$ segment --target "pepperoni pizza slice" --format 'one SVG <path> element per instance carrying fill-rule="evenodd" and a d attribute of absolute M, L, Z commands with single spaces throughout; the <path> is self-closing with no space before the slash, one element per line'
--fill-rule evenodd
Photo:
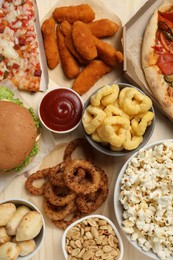
<path fill-rule="evenodd" d="M 167 113 L 169 117 L 173 118 L 173 0 L 165 0 L 159 8 L 155 10 L 147 26 L 143 37 L 142 48 L 142 66 L 148 85 L 154 96 L 160 104 L 163 110 Z"/>
<path fill-rule="evenodd" d="M 35 9 L 34 0 L 4 0 L 1 7 L 0 12 L 0 81 L 7 78 L 13 82 L 13 83 L 18 89 L 35 92 L 39 90 L 40 86 L 41 74 L 41 67 L 39 59 L 39 52 L 37 38 L 35 28 Z"/>

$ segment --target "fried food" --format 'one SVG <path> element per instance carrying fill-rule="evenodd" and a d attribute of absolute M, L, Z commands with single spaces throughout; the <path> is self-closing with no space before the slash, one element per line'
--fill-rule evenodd
<path fill-rule="evenodd" d="M 91 7 L 87 4 L 80 4 L 82 5 L 70 6 L 64 6 L 55 8 L 55 9 L 52 14 L 55 20 L 59 23 L 65 21 L 65 20 L 69 22 L 69 23 L 73 23 L 76 21 L 81 21 L 87 23 L 88 23 L 95 19 L 95 14 Z"/>
<path fill-rule="evenodd" d="M 96 192 L 85 195 L 78 195 L 76 202 L 78 209 L 82 212 L 88 214 L 94 211 L 101 206 L 106 199 L 108 194 L 108 180 L 107 176 L 104 171 L 104 170 L 97 168 L 100 173 L 101 179 L 101 183 L 100 187 Z"/>
<path fill-rule="evenodd" d="M 55 23 L 55 22 L 53 18 L 54 17 L 50 17 L 50 18 L 44 21 L 41 28 L 42 33 L 43 37 L 43 41 L 44 45 L 45 53 L 47 61 L 47 63 L 50 69 L 54 69 L 58 64 L 60 60 L 59 52 L 58 50 L 56 38 Z"/>
<path fill-rule="evenodd" d="M 79 95 L 82 95 L 90 89 L 103 75 L 111 71 L 111 68 L 102 61 L 98 60 L 94 60 L 83 69 L 73 83 L 72 89 L 76 91 Z"/>
<path fill-rule="evenodd" d="M 80 69 L 78 64 L 74 57 L 72 55 L 69 51 L 65 44 L 64 36 L 61 31 L 59 26 L 58 25 L 56 30 L 57 36 L 57 42 L 60 56 L 61 60 L 61 64 L 64 72 L 69 78 L 75 78 L 80 73 Z"/>
<path fill-rule="evenodd" d="M 52 220 L 61 220 L 65 218 L 68 214 L 72 213 L 76 210 L 76 206 L 74 201 L 72 201 L 67 205 L 61 207 L 53 205 L 48 201 L 49 200 L 45 198 L 44 201 L 43 205 L 43 209 L 47 216 Z"/>
<path fill-rule="evenodd" d="M 93 21 L 87 24 L 88 27 L 92 33 L 92 34 L 98 38 L 102 38 L 112 36 L 118 31 L 119 27 L 120 26 L 116 23 L 110 20 L 105 18 L 106 19 L 101 19 Z"/>
<path fill-rule="evenodd" d="M 86 140 L 82 138 L 75 138 L 77 139 L 73 139 L 67 146 L 64 152 L 64 156 L 63 159 L 65 162 L 69 162 L 72 161 L 72 155 L 75 150 L 77 147 L 81 147 L 83 150 L 86 157 L 86 160 L 90 162 L 94 162 L 93 161 L 94 156 L 92 148 Z"/>
<path fill-rule="evenodd" d="M 64 171 L 64 179 L 67 186 L 72 190 L 77 193 L 81 193 L 86 194 L 93 192 L 95 192 L 100 186 L 100 181 L 101 181 L 99 172 L 96 169 L 93 164 L 85 160 L 78 160 L 76 159 L 67 164 Z M 75 181 L 75 177 L 76 171 L 80 168 L 81 168 L 86 171 L 86 175 L 85 177 L 80 183 Z"/>
<path fill-rule="evenodd" d="M 54 186 L 51 182 L 47 182 L 46 184 L 45 191 L 45 196 L 51 204 L 58 206 L 64 206 L 66 205 L 75 199 L 76 195 L 76 193 L 75 193 L 68 188 L 68 187 L 64 185 L 65 186 Z"/>
<path fill-rule="evenodd" d="M 62 162 L 50 168 L 45 169 L 32 174 L 29 178 L 30 179 L 28 183 L 31 183 L 31 187 L 27 190 L 36 195 L 44 195 L 43 209 L 45 213 L 58 228 L 64 229 L 76 220 L 84 216 L 87 212 L 91 212 L 101 206 L 107 197 L 108 193 L 108 179 L 106 173 L 100 168 L 93 165 L 93 152 L 84 138 L 75 138 L 66 146 Z M 39 177 L 43 177 L 47 181 L 41 189 L 33 192 L 32 182 Z M 81 147 L 87 159 L 73 159 L 72 155 L 77 147 Z"/>
<path fill-rule="evenodd" d="M 62 22 L 60 27 L 63 34 L 64 34 L 65 38 L 65 43 L 67 47 L 71 53 L 77 60 L 80 64 L 88 64 L 89 61 L 88 61 L 83 58 L 82 57 L 77 51 L 74 45 L 72 35 L 72 25 L 67 21 L 63 21 L 65 22 Z"/>
<path fill-rule="evenodd" d="M 91 60 L 97 57 L 97 50 L 94 41 L 93 36 L 86 24 L 80 21 L 76 21 L 73 25 L 72 30 L 72 36 L 74 45 L 77 51 L 83 58 L 87 60 Z"/>
<path fill-rule="evenodd" d="M 101 40 L 93 36 L 94 42 L 98 53 L 98 57 L 107 64 L 107 65 L 116 67 L 117 66 L 121 63 L 122 63 L 123 59 L 123 54 L 119 51 L 116 50 L 113 46 L 108 43 Z"/>
<path fill-rule="evenodd" d="M 34 181 L 38 180 L 39 179 L 45 179 L 43 178 L 47 177 L 51 170 L 51 168 L 45 168 L 47 169 L 38 170 L 38 171 L 34 173 L 29 176 L 25 183 L 25 187 L 27 191 L 28 190 L 31 194 L 40 196 L 44 194 L 45 185 L 46 183 L 44 182 L 40 187 L 36 187 L 33 185 Z"/>

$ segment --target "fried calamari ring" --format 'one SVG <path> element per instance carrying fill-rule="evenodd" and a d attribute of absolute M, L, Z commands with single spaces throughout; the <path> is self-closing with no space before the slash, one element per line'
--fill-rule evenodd
<path fill-rule="evenodd" d="M 71 201 L 75 199 L 76 195 L 73 191 L 72 191 L 66 186 L 53 186 L 51 182 L 47 182 L 45 186 L 45 194 L 44 194 L 47 199 L 48 199 L 50 203 L 56 206 L 64 206 L 71 202 Z"/>
<path fill-rule="evenodd" d="M 132 135 L 130 131 L 127 130 L 126 133 L 126 138 L 123 145 L 125 146 L 123 147 L 127 150 L 131 150 L 136 149 L 143 140 L 143 137 L 142 136 L 138 136 Z"/>
<path fill-rule="evenodd" d="M 99 188 L 101 179 L 100 176 L 99 171 L 95 168 L 93 164 L 85 160 L 73 160 L 65 167 L 64 174 L 64 179 L 67 186 L 72 190 L 77 193 L 87 194 L 93 192 L 94 192 Z M 80 182 L 76 182 L 75 180 L 76 172 L 77 172 L 79 168 L 83 168 L 81 169 L 85 170 L 86 174 L 85 178 Z"/>
<path fill-rule="evenodd" d="M 142 136 L 144 134 L 147 128 L 151 123 L 154 117 L 154 116 L 153 112 L 149 111 L 148 112 L 142 113 L 135 116 L 134 117 L 131 121 L 131 126 L 134 131 L 137 134 L 135 135 Z"/>
<path fill-rule="evenodd" d="M 78 209 L 82 212 L 88 214 L 94 211 L 101 206 L 106 199 L 108 195 L 108 180 L 107 176 L 104 171 L 105 170 L 100 169 L 96 169 L 99 171 L 101 178 L 101 182 L 100 187 L 96 192 L 85 195 L 82 194 L 77 197 L 76 202 Z"/>
<path fill-rule="evenodd" d="M 105 112 L 101 109 L 97 107 L 95 107 L 91 105 L 89 105 L 86 109 L 83 115 L 82 120 L 83 125 L 85 130 L 87 134 L 91 134 L 95 132 L 96 130 L 101 124 L 105 118 L 106 116 Z"/>
<path fill-rule="evenodd" d="M 52 220 L 60 220 L 64 219 L 67 215 L 73 212 L 74 212 L 75 208 L 75 203 L 76 202 L 72 201 L 67 205 L 59 207 L 59 206 L 52 205 L 47 198 L 45 198 L 43 204 L 43 209 L 46 215 Z"/>
<path fill-rule="evenodd" d="M 121 90 L 119 96 L 119 102 L 120 106 L 124 111 L 126 113 L 129 115 L 134 115 L 148 111 L 152 106 L 152 102 L 150 98 L 142 93 L 136 89 L 131 88 L 126 90 L 126 88 L 125 88 Z"/>
<path fill-rule="evenodd" d="M 67 145 L 67 146 L 64 152 L 64 154 L 63 158 L 64 162 L 68 162 L 72 161 L 72 154 L 77 147 L 82 147 L 83 151 L 84 151 L 85 155 L 87 161 L 93 162 L 94 155 L 93 152 L 92 148 L 87 141 L 83 138 L 77 138 L 73 140 Z"/>
<path fill-rule="evenodd" d="M 39 179 L 43 179 L 49 175 L 51 171 L 52 168 L 45 168 L 47 169 L 38 170 L 38 171 L 34 173 L 29 176 L 25 183 L 25 187 L 30 193 L 34 195 L 38 195 L 39 196 L 44 194 L 45 186 L 46 183 L 43 183 L 40 187 L 36 187 L 33 185 L 34 181 L 38 180 Z"/>
<path fill-rule="evenodd" d="M 111 144 L 112 145 L 119 147 L 120 146 L 124 143 L 126 137 L 124 132 L 130 128 L 130 122 L 127 118 L 120 116 L 113 116 L 111 117 L 107 117 L 102 124 L 97 130 L 98 133 L 102 140 Z"/>
<path fill-rule="evenodd" d="M 117 98 L 119 94 L 119 86 L 115 84 L 111 85 L 107 85 L 102 88 L 99 90 L 98 90 L 96 94 L 92 95 L 90 103 L 94 106 L 98 107 L 101 104 L 105 106 L 106 106 L 113 103 Z"/>
<path fill-rule="evenodd" d="M 57 227 L 64 230 L 72 223 L 81 218 L 86 215 L 84 215 L 84 214 L 78 211 L 76 206 L 75 205 L 75 209 L 74 213 L 68 215 L 68 217 L 67 215 L 65 219 L 61 220 L 55 220 L 57 221 L 52 220 L 52 223 L 54 223 L 56 227 Z"/>

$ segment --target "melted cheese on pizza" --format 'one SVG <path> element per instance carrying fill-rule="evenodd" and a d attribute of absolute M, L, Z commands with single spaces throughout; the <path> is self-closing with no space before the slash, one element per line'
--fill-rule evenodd
<path fill-rule="evenodd" d="M 10 79 L 19 89 L 23 89 L 29 91 L 38 91 L 40 86 L 41 72 L 41 68 L 39 58 L 39 52 L 38 45 L 35 28 L 35 9 L 34 5 L 33 0 L 5 0 L 2 5 L 0 12 L 0 81 L 6 78 Z"/>

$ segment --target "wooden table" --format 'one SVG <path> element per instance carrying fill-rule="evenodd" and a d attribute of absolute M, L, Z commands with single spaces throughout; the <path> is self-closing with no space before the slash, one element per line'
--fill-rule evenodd
<path fill-rule="evenodd" d="M 37 255 L 32 258 L 32 260 L 62 260 L 64 259 L 61 248 L 61 240 L 63 232 L 54 227 L 47 218 L 45 218 L 46 224 L 46 235 L 45 240 L 40 250 Z M 121 20 L 123 25 L 131 18 L 146 1 L 147 0 L 108 0 L 103 2 L 113 11 L 118 15 Z M 112 177 L 111 179 L 109 196 L 106 204 L 102 210 L 102 213 L 111 219 L 116 225 L 118 227 L 115 216 L 114 212 L 113 203 L 113 193 L 117 175 L 122 166 L 127 159 L 128 158 L 118 158 L 120 159 L 108 160 L 107 162 L 110 166 L 110 171 L 112 171 Z M 156 124 L 154 132 L 149 142 L 150 143 L 162 139 L 171 138 L 173 137 L 172 130 L 172 124 L 162 115 L 156 109 Z M 12 197 L 23 197 L 32 201 L 32 199 L 26 195 L 25 190 L 18 187 L 24 184 L 24 180 L 19 176 L 5 189 L 3 193 L 0 194 L 0 199 L 6 199 Z M 122 233 L 121 234 L 123 239 L 124 247 L 124 255 L 123 260 L 147 260 L 148 258 L 138 252 L 135 248 L 131 246 Z M 45 15 L 58 0 L 37 0 L 38 7 L 39 11 L 40 21 L 42 21 Z M 37 107 L 36 99 L 33 96 L 30 102 L 33 107 Z M 55 84 L 50 78 L 48 87 L 50 88 Z M 41 210 L 41 199 L 38 197 L 37 205 Z M 59 141 L 55 138 L 56 144 Z M 121 78 L 122 82 L 124 80 L 122 76 Z M 47 160 L 51 160 L 51 156 Z"/>

